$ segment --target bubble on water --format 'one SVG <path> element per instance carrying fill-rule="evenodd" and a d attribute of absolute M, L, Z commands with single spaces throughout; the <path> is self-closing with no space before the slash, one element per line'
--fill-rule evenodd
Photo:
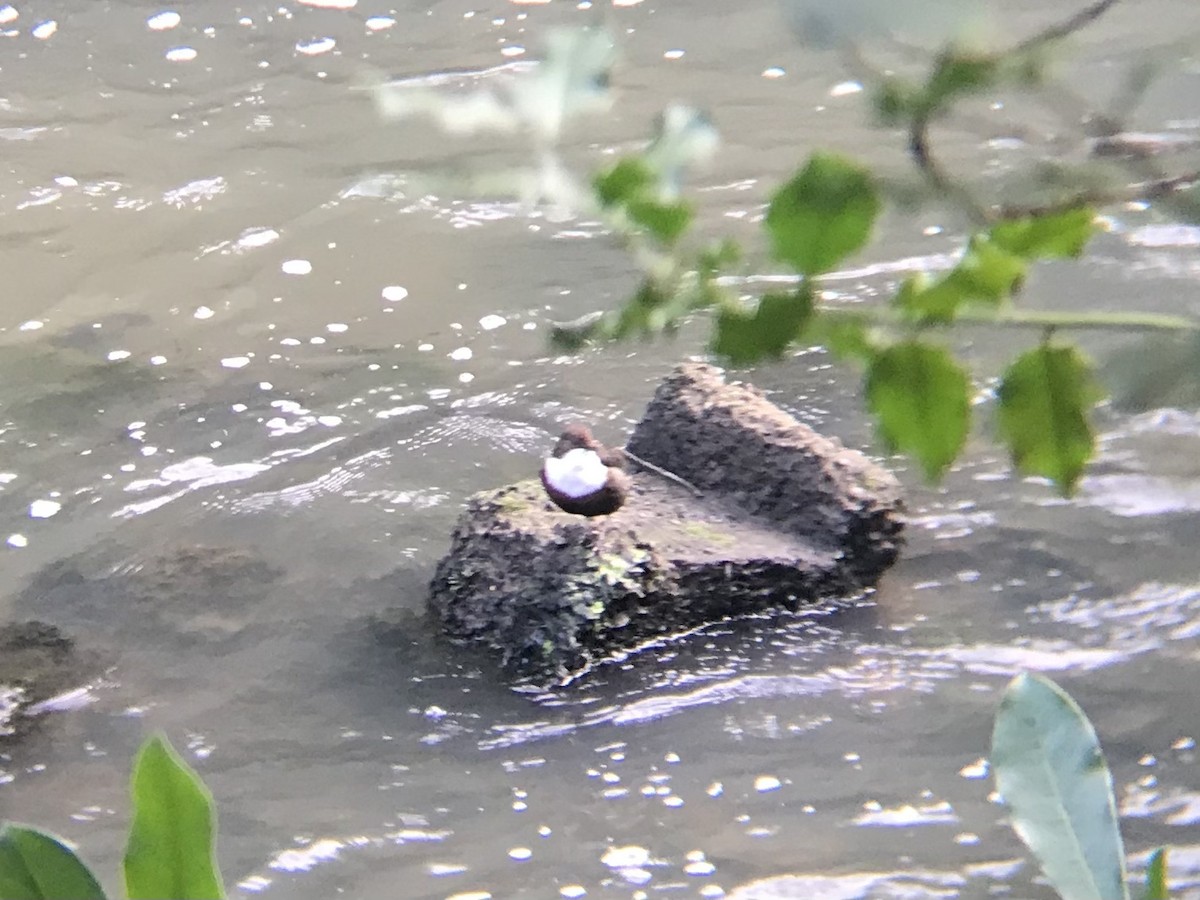
<path fill-rule="evenodd" d="M 270 228 L 250 228 L 242 232 L 234 245 L 238 249 L 251 249 L 269 245 L 280 238 L 280 232 Z"/>
<path fill-rule="evenodd" d="M 610 868 L 621 868 L 646 866 L 651 860 L 650 851 L 646 848 L 635 845 L 609 847 L 601 857 L 601 863 Z"/>
<path fill-rule="evenodd" d="M 23 323 L 19 326 L 19 330 L 26 331 L 38 330 L 44 327 L 44 322 L 37 320 L 30 320 Z"/>
<path fill-rule="evenodd" d="M 471 349 L 467 347 L 459 347 L 454 350 L 448 355 L 450 359 L 457 361 L 464 361 L 472 359 L 473 354 Z"/>
<path fill-rule="evenodd" d="M 685 51 L 682 49 L 671 49 L 664 52 L 663 57 L 668 60 L 676 60 L 681 58 L 685 55 Z"/>
<path fill-rule="evenodd" d="M 14 548 L 24 548 L 28 546 L 28 540 L 23 534 L 11 534 L 6 541 L 7 545 Z"/>
<path fill-rule="evenodd" d="M 372 16 L 365 21 L 365 26 L 369 31 L 376 32 L 390 28 L 395 25 L 396 20 L 389 16 Z"/>
<path fill-rule="evenodd" d="M 467 865 L 459 864 L 432 863 L 427 866 L 428 873 L 433 876 L 438 877 L 460 874 L 468 870 Z"/>
<path fill-rule="evenodd" d="M 381 293 L 384 300 L 391 302 L 397 302 L 406 298 L 409 293 L 407 289 L 398 285 L 390 285 L 383 288 Z"/>
<path fill-rule="evenodd" d="M 757 792 L 768 792 L 778 790 L 782 785 L 781 781 L 777 777 L 768 775 L 762 775 L 755 778 L 754 787 Z"/>
<path fill-rule="evenodd" d="M 302 5 L 320 8 L 340 10 L 348 10 L 354 8 L 357 4 L 357 0 L 297 0 Z"/>
<path fill-rule="evenodd" d="M 206 306 L 201 306 L 196 308 L 192 316 L 197 319 L 206 319 L 210 318 L 215 314 L 213 310 Z"/>
<path fill-rule="evenodd" d="M 248 365 L 251 361 L 249 357 L 245 356 L 238 356 L 234 357 L 229 357 L 221 359 L 221 365 L 226 368 L 239 369 Z"/>
<path fill-rule="evenodd" d="M 166 60 L 174 62 L 184 62 L 196 60 L 199 52 L 194 48 L 186 46 L 181 46 L 167 50 L 164 55 Z"/>
<path fill-rule="evenodd" d="M 525 861 L 532 858 L 533 853 L 531 849 L 526 847 L 513 847 L 508 852 L 509 857 L 517 861 Z"/>
<path fill-rule="evenodd" d="M 865 89 L 859 81 L 843 81 L 833 87 L 830 91 L 831 97 L 841 97 L 856 94 L 861 92 Z"/>
<path fill-rule="evenodd" d="M 766 68 L 761 74 L 761 77 L 769 79 L 775 79 L 782 78 L 786 73 L 784 68 L 776 66 Z"/>
<path fill-rule="evenodd" d="M 480 327 L 484 330 L 493 330 L 506 324 L 507 320 L 503 317 L 495 314 L 491 314 L 483 317 L 479 320 Z"/>
<path fill-rule="evenodd" d="M 19 16 L 19 12 L 11 5 L 4 5 L 0 7 L 0 25 L 7 24 L 16 20 Z"/>
<path fill-rule="evenodd" d="M 31 35 L 40 40 L 46 40 L 58 31 L 58 23 L 54 20 L 48 20 L 38 24 L 31 29 Z"/>
<path fill-rule="evenodd" d="M 326 326 L 327 331 L 334 333 L 339 333 L 346 332 L 350 326 L 344 323 L 328 323 Z"/>
<path fill-rule="evenodd" d="M 126 359 L 132 355 L 130 351 L 126 350 L 112 350 L 107 355 L 107 359 L 110 361 L 118 361 Z"/>
<path fill-rule="evenodd" d="M 328 427 L 334 427 L 341 424 L 343 420 L 341 416 L 333 415 L 325 415 L 317 417 L 317 422 L 322 425 Z"/>
<path fill-rule="evenodd" d="M 291 259 L 284 261 L 281 265 L 281 270 L 284 274 L 295 275 L 309 275 L 313 270 L 312 263 L 306 259 Z"/>
<path fill-rule="evenodd" d="M 336 39 L 329 37 L 325 37 L 303 42 L 298 42 L 295 46 L 296 52 L 305 55 L 313 56 L 323 54 L 332 50 L 336 45 Z"/>
<path fill-rule="evenodd" d="M 49 518 L 57 514 L 61 510 L 62 505 L 56 501 L 41 499 L 32 502 L 29 507 L 29 516 L 32 518 L 42 519 Z"/>
<path fill-rule="evenodd" d="M 987 777 L 989 772 L 989 765 L 987 760 L 983 758 L 979 758 L 974 762 L 962 767 L 959 771 L 961 777 L 969 779 L 982 779 Z"/>
<path fill-rule="evenodd" d="M 180 14 L 174 11 L 164 11 L 151 16 L 147 20 L 147 27 L 152 30 L 159 31 L 168 30 L 177 27 L 180 23 L 182 18 Z"/>
<path fill-rule="evenodd" d="M 560 896 L 573 900 L 586 896 L 587 892 L 583 886 L 578 884 L 574 884 L 562 886 L 559 890 Z"/>

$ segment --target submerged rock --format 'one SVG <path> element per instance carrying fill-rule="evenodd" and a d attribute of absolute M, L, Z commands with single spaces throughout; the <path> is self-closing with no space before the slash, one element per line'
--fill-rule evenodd
<path fill-rule="evenodd" d="M 78 685 L 83 676 L 80 661 L 75 651 L 74 641 L 53 625 L 41 621 L 31 620 L 0 625 L 0 745 L 25 734 L 34 721 L 38 705 L 63 692 Z"/>
<path fill-rule="evenodd" d="M 612 515 L 589 519 L 563 513 L 550 502 L 536 479 L 472 496 L 453 533 L 450 551 L 437 565 L 429 605 L 450 637 L 494 649 L 509 672 L 545 681 L 567 679 L 600 660 L 620 656 L 649 641 L 729 617 L 854 597 L 873 584 L 897 556 L 903 525 L 899 485 L 894 476 L 864 456 L 796 421 L 750 385 L 726 384 L 717 368 L 685 363 L 663 382 L 627 445 L 629 452 L 684 479 L 694 490 L 636 465 L 626 505 Z"/>

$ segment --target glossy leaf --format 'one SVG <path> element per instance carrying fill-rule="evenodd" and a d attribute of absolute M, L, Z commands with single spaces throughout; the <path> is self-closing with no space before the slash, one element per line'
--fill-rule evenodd
<path fill-rule="evenodd" d="M 1004 374 L 998 393 L 998 425 L 1002 437 L 1008 445 L 1014 463 L 1021 472 L 1049 477 L 1066 493 L 1071 492 L 1094 450 L 1094 437 L 1089 419 L 1090 410 L 1100 395 L 1087 362 L 1074 347 L 1044 344 L 1017 357 Z"/>
<path fill-rule="evenodd" d="M 105 895 L 92 873 L 69 846 L 61 839 L 35 828 L 14 824 L 5 824 L 0 830 L 0 898 L 7 900 L 104 900 Z"/>
<path fill-rule="evenodd" d="M 1166 848 L 1157 848 L 1151 855 L 1148 862 L 1146 873 L 1146 882 L 1143 900 L 1169 900 L 1169 896 L 1166 873 L 1167 857 Z"/>
<path fill-rule="evenodd" d="M 1014 255 L 1027 259 L 1075 258 L 1081 255 L 1086 245 L 1097 229 L 1094 211 L 1087 207 L 1081 207 L 1051 214 L 1027 217 L 1000 222 L 990 229 L 990 238 L 992 243 Z"/>
<path fill-rule="evenodd" d="M 788 294 L 769 293 L 761 297 L 753 314 L 736 307 L 723 307 L 718 315 L 712 350 L 737 365 L 744 365 L 766 358 L 778 358 L 798 336 L 812 315 L 812 294 L 803 286 L 796 291 Z"/>
<path fill-rule="evenodd" d="M 911 454 L 919 461 L 927 478 L 937 480 L 958 455 L 965 441 L 970 422 L 970 382 L 966 373 L 943 348 L 913 340 L 897 344 L 878 352 L 869 365 L 866 384 L 867 401 L 877 420 L 878 432 L 889 450 Z"/>
<path fill-rule="evenodd" d="M 144 743 L 135 760 L 132 778 L 133 817 L 124 860 L 126 889 L 130 900 L 151 900 L 156 897 L 177 900 L 211 900 L 225 897 L 214 856 L 215 818 L 211 795 L 198 776 L 174 750 L 162 735 L 155 735 Z"/>
<path fill-rule="evenodd" d="M 1060 687 L 1040 675 L 1021 674 L 1007 687 L 995 720 L 990 760 L 999 792 L 1011 810 L 1013 828 L 1038 859 L 1048 880 L 1064 900 L 1128 900 L 1123 844 L 1119 832 L 1111 777 L 1092 727 L 1082 710 Z"/>
<path fill-rule="evenodd" d="M 803 170 L 781 188 L 772 198 L 765 223 L 775 258 L 788 263 L 798 272 L 807 276 L 814 276 L 831 270 L 850 254 L 860 249 L 868 239 L 880 205 L 874 183 L 868 171 L 841 157 L 830 154 L 819 153 L 813 155 Z"/>

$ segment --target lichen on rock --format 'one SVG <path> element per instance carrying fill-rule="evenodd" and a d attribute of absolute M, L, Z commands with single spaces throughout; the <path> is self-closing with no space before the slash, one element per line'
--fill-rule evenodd
<path fill-rule="evenodd" d="M 543 681 L 564 680 L 605 659 L 619 656 L 652 640 L 734 616 L 853 597 L 870 587 L 897 556 L 903 524 L 899 485 L 889 472 L 862 455 L 796 421 L 749 385 L 726 384 L 715 367 L 685 363 L 664 380 L 629 442 L 630 452 L 687 480 L 699 494 L 649 471 L 634 471 L 629 499 L 617 513 L 589 520 L 564 513 L 551 504 L 537 481 L 523 482 L 470 497 L 454 530 L 448 554 L 438 564 L 431 587 L 430 606 L 450 638 L 491 648 L 511 673 Z"/>

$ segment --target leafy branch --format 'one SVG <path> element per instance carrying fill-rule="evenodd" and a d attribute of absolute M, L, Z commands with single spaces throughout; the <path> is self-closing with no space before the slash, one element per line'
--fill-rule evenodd
<path fill-rule="evenodd" d="M 930 193 L 960 211 L 972 227 L 954 267 L 936 277 L 919 274 L 902 279 L 887 304 L 846 307 L 820 301 L 822 280 L 868 243 L 888 195 L 879 176 L 843 156 L 818 151 L 771 196 L 762 225 L 762 247 L 749 251 L 733 240 L 700 242 L 694 207 L 681 192 L 686 169 L 714 148 L 717 135 L 705 116 L 685 107 L 670 107 L 645 151 L 625 156 L 587 179 L 574 177 L 558 158 L 555 145 L 572 111 L 603 109 L 613 58 L 613 43 L 602 31 L 552 35 L 548 59 L 507 94 L 458 95 L 444 108 L 435 96 L 380 88 L 381 109 L 394 116 L 429 115 L 453 130 L 526 131 L 535 143 L 539 169 L 522 181 L 526 200 L 551 200 L 600 219 L 640 273 L 638 285 L 620 309 L 594 313 L 556 326 L 552 338 L 563 348 L 576 349 L 588 341 L 671 334 L 698 312 L 711 316 L 711 352 L 739 366 L 784 357 L 797 343 L 820 344 L 865 368 L 864 393 L 885 448 L 914 456 L 928 478 L 938 480 L 958 457 L 971 430 L 976 382 L 986 381 L 943 343 L 946 330 L 959 327 L 1024 327 L 1037 333 L 1036 344 L 1009 363 L 993 392 L 998 435 L 1019 472 L 1050 478 L 1064 494 L 1072 492 L 1095 448 L 1091 412 L 1102 396 L 1091 362 L 1061 335 L 1087 328 L 1191 335 L 1200 329 L 1200 320 L 1133 310 L 1070 312 L 1020 310 L 1015 304 L 1040 262 L 1082 258 L 1097 229 L 1097 207 L 1138 197 L 1185 209 L 1200 173 L 1163 174 L 1134 159 L 1130 164 L 1143 178 L 1111 188 L 1091 187 L 1025 205 L 988 203 L 941 165 L 934 148 L 932 124 L 952 114 L 961 102 L 1001 89 L 1042 90 L 1047 50 L 1111 10 L 1120 0 L 1100 0 L 1003 52 L 986 53 L 950 45 L 936 55 L 923 81 L 873 72 L 855 47 L 849 57 L 874 85 L 876 110 L 883 125 L 902 128 L 910 158 Z M 746 297 L 743 259 L 765 257 L 787 271 L 785 288 Z M 1126 93 L 1130 104 L 1145 91 L 1150 71 L 1142 68 Z M 473 126 L 463 110 L 482 110 Z"/>

